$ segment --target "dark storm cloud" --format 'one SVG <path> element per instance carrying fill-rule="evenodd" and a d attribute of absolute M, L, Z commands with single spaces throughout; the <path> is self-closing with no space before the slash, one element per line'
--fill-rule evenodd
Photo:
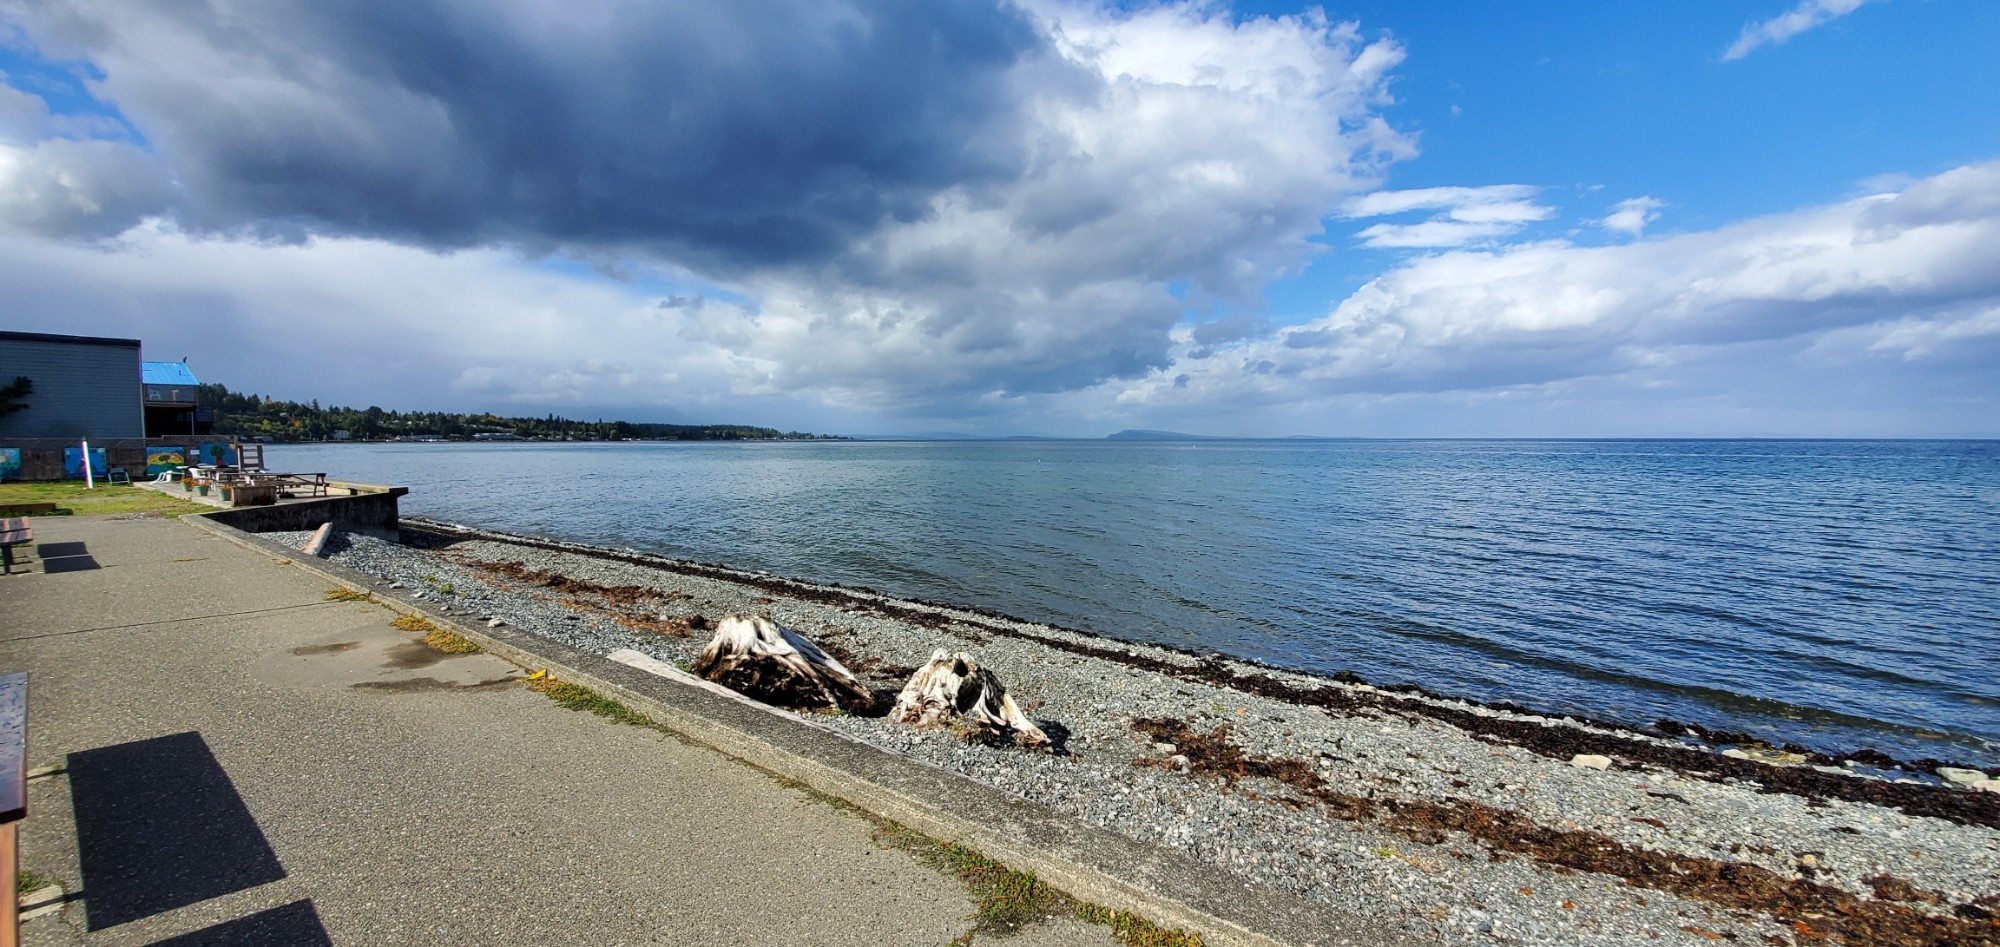
<path fill-rule="evenodd" d="M 790 395 L 844 408 L 975 411 L 1169 368 L 1185 313 L 1249 311 L 1266 281 L 1301 271 L 1329 215 L 1415 146 L 1376 116 L 1401 46 L 1322 17 L 1246 18 L 1202 0 L 1125 7 L 1073 0 L 779 0 L 752 4 L 650 0 L 179 0 L 0 0 L 0 29 L 15 20 L 38 61 L 72 73 L 126 134 L 83 142 L 155 173 L 156 187 L 119 191 L 52 130 L 28 92 L 1 100 L 0 165 L 0 230 L 56 255 L 77 236 L 94 237 L 95 266 L 142 268 L 145 253 L 185 252 L 201 260 L 208 280 L 252 292 L 275 324 L 305 306 L 298 293 L 261 296 L 279 259 L 353 311 L 403 331 L 435 330 L 438 350 L 502 346 L 456 364 L 458 389 L 522 403 L 608 404 L 620 399 Z M 1269 331 L 1255 318 L 1226 316 L 1192 330 L 1217 346 Z M 490 290 L 508 264 L 538 278 Z M 574 365 L 632 365 L 605 375 Z"/>
<path fill-rule="evenodd" d="M 1021 161 L 1009 76 L 1018 63 L 1041 55 L 1039 34 L 1012 8 L 971 0 L 775 0 L 757 3 L 631 1 L 611 10 L 529 2 L 211 0 L 207 3 L 46 5 L 31 14 L 32 34 L 57 54 L 91 59 L 106 73 L 97 92 L 141 129 L 185 191 L 175 215 L 198 229 L 256 229 L 280 238 L 309 232 L 382 237 L 439 248 L 506 242 L 537 250 L 561 245 L 633 249 L 749 266 L 824 258 L 886 221 L 918 218 L 941 187 L 1016 175 Z"/>

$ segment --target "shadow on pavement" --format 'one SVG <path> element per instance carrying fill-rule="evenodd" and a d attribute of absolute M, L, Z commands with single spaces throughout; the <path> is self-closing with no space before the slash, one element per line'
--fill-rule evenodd
<path fill-rule="evenodd" d="M 101 568 L 98 562 L 89 553 L 84 542 L 38 543 L 35 550 L 45 573 L 56 573 L 92 570 Z"/>
<path fill-rule="evenodd" d="M 331 947 L 332 942 L 310 900 L 300 900 L 186 934 L 154 942 L 150 947 L 265 947 L 272 944 L 290 947 Z"/>
<path fill-rule="evenodd" d="M 189 732 L 69 754 L 67 765 L 73 801 L 89 931 L 99 930 L 281 879 L 286 875 L 267 839 L 199 733 Z"/>

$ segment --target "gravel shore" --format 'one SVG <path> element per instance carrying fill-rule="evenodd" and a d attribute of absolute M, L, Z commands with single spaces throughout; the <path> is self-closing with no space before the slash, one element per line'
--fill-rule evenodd
<path fill-rule="evenodd" d="M 819 640 L 877 689 L 892 692 L 938 648 L 967 652 L 997 673 L 1026 712 L 1058 742 L 1055 753 L 969 745 L 943 730 L 920 730 L 878 717 L 821 714 L 815 722 L 1147 842 L 1174 847 L 1220 870 L 1393 923 L 1421 937 L 1456 944 L 1691 943 L 2000 944 L 2000 794 L 1943 782 L 1928 773 L 1835 764 L 1758 747 L 1735 748 L 1275 670 L 972 612 L 703 565 L 411 520 L 404 545 L 340 534 L 328 545 L 332 561 L 380 578 L 383 598 L 410 597 L 470 621 L 496 621 L 600 654 L 627 647 L 685 666 L 707 641 L 701 626 L 731 614 L 762 614 Z M 301 547 L 308 533 L 270 533 L 259 538 Z"/>

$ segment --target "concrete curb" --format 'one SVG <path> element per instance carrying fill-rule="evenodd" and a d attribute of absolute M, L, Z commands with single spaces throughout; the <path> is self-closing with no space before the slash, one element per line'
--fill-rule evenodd
<path fill-rule="evenodd" d="M 375 578 L 271 543 L 198 513 L 181 520 L 248 548 L 288 560 L 335 583 L 370 594 L 397 610 L 419 613 L 506 660 L 613 696 L 682 736 L 927 835 L 978 850 L 1011 868 L 1030 872 L 1081 900 L 1141 915 L 1159 926 L 1197 932 L 1209 945 L 1412 945 L 1418 940 L 1289 894 L 1242 884 L 1173 850 L 1141 843 L 931 765 L 674 682 L 508 626 L 496 628 L 454 620 L 406 598 L 390 598 Z"/>

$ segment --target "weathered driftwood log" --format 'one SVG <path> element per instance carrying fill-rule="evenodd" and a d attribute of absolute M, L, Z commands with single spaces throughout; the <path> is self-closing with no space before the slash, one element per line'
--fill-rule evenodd
<path fill-rule="evenodd" d="M 805 636 L 762 617 L 732 616 L 723 619 L 693 669 L 696 674 L 760 701 L 784 707 L 811 707 L 865 710 L 874 706 L 873 694 L 849 670 Z"/>
<path fill-rule="evenodd" d="M 900 693 L 891 714 L 892 719 L 923 726 L 960 721 L 967 729 L 967 737 L 987 742 L 1010 742 L 1025 747 L 1048 746 L 1049 738 L 1022 713 L 995 674 L 979 666 L 965 653 L 951 654 L 940 648 L 925 666 L 918 669 Z"/>

